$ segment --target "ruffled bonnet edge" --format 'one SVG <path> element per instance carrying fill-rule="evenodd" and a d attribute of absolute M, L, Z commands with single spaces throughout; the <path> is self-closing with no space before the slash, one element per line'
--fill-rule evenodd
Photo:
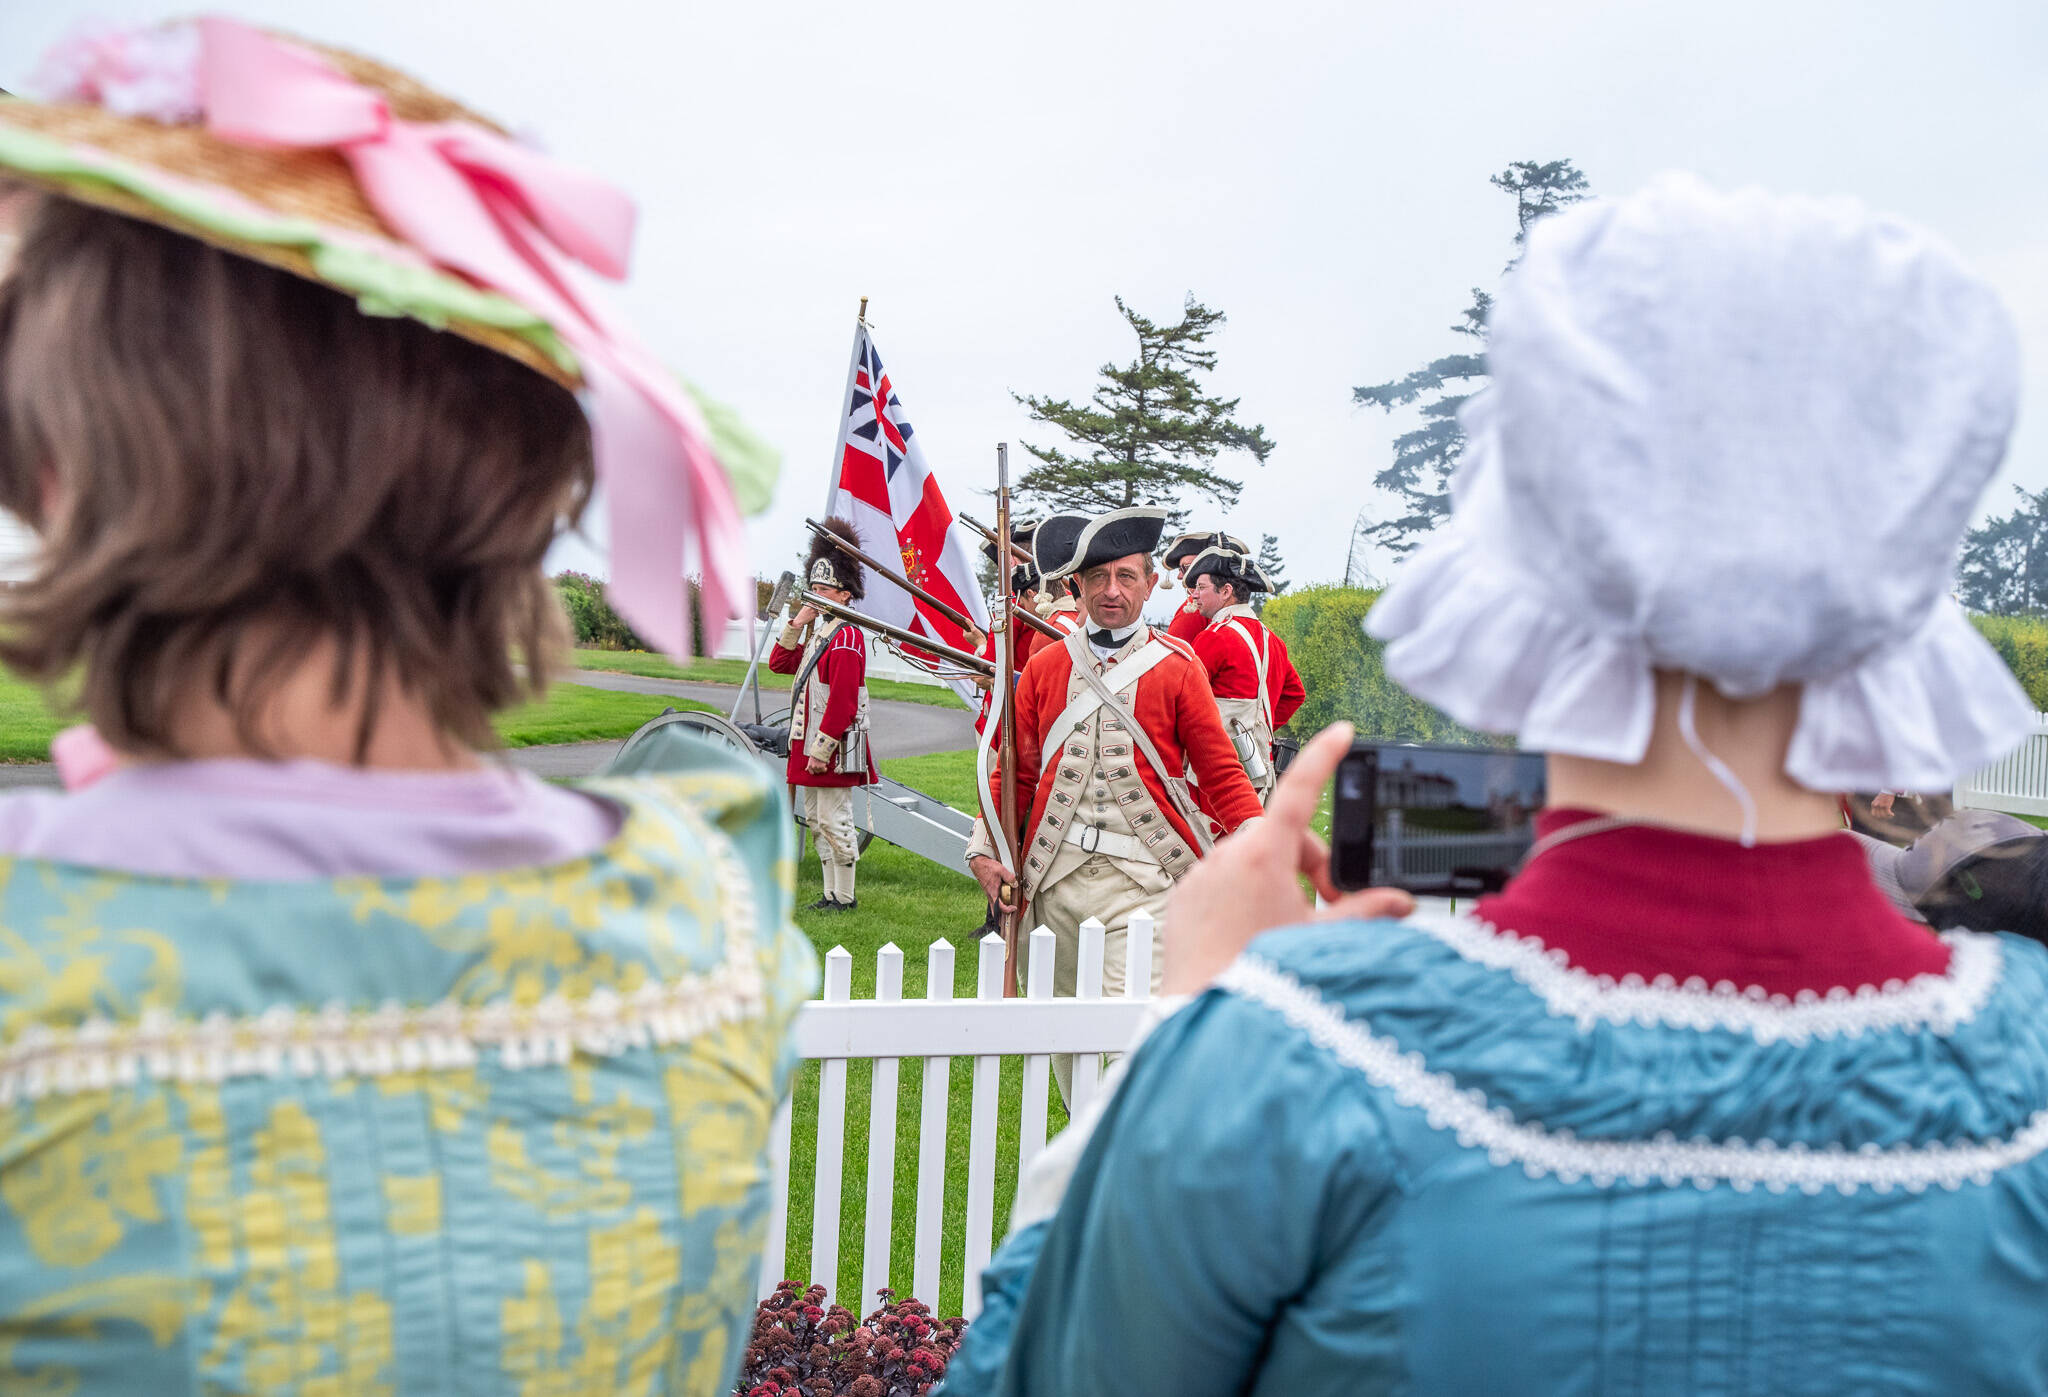
<path fill-rule="evenodd" d="M 1569 611 L 1538 579 L 1519 574 L 1485 524 L 1491 512 L 1478 500 L 1460 500 L 1459 515 L 1414 556 L 1367 616 L 1368 634 L 1386 643 L 1385 670 L 1403 688 L 1475 730 L 1512 735 L 1533 750 L 1634 765 L 1647 751 L 1655 711 L 1654 665 L 1640 637 L 1603 632 Z M 1819 791 L 1938 790 L 2012 751 L 2037 725 L 2035 708 L 2008 669 L 1954 600 L 1944 595 L 1912 633 L 1836 673 L 1806 682 L 1784 770 L 1801 785 Z"/>

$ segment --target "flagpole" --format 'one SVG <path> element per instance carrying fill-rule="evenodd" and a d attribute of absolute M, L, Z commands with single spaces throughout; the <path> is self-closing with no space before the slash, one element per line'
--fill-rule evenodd
<path fill-rule="evenodd" d="M 864 296 L 860 298 L 855 337 L 850 352 L 844 387 L 839 401 L 840 411 L 837 416 L 833 450 L 828 466 L 826 495 L 823 512 L 826 517 L 831 517 L 838 489 L 844 454 L 848 406 L 851 402 L 861 356 L 861 347 L 866 334 L 865 310 L 869 299 Z"/>

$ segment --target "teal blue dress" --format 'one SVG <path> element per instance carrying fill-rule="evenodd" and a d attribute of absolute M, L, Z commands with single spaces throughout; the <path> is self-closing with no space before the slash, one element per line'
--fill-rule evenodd
<path fill-rule="evenodd" d="M 1597 980 L 1474 921 L 1298 926 L 1261 937 L 1229 974 L 1146 1040 L 1079 1160 L 1059 1211 L 1012 1236 L 985 1275 L 985 1305 L 948 1373 L 944 1393 L 1042 1397 L 1373 1394 L 2040 1394 L 2048 1389 L 2048 955 L 2028 940 L 1954 932 L 1950 972 L 1860 995 L 1774 1001 L 1695 988 Z"/>
<path fill-rule="evenodd" d="M 0 1391 L 57 1394 L 694 1394 L 728 1393 L 751 1321 L 771 1188 L 765 1143 L 794 1065 L 789 1026 L 816 983 L 816 957 L 791 922 L 791 832 L 781 795 L 756 763 L 703 749 L 687 774 L 592 784 L 626 811 L 618 837 L 591 856 L 555 866 L 459 877 L 263 884 L 136 877 L 26 860 L 0 860 Z"/>

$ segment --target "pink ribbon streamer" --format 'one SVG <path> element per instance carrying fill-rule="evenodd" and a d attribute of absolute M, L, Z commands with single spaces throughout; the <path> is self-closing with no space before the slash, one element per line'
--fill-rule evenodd
<path fill-rule="evenodd" d="M 335 149 L 347 159 L 369 204 L 396 233 L 438 263 L 535 311 L 575 350 L 585 381 L 597 470 L 609 503 L 613 599 L 639 632 L 678 658 L 689 654 L 690 619 L 682 579 L 691 561 L 701 570 L 701 605 L 713 626 L 736 616 L 746 571 L 740 517 L 698 409 L 663 365 L 578 293 L 566 267 L 571 260 L 615 280 L 626 272 L 635 214 L 632 202 L 614 187 L 471 123 L 415 123 L 394 117 L 381 95 L 353 81 L 318 56 L 227 19 L 208 17 L 201 24 L 200 92 L 208 129 L 225 139 L 256 146 Z"/>

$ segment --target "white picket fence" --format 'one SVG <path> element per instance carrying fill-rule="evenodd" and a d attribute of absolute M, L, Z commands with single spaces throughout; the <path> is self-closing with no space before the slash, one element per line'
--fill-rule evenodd
<path fill-rule="evenodd" d="M 2021 815 L 2048 816 L 2048 714 L 2037 713 L 2033 732 L 2010 754 L 1957 784 L 1954 790 L 1954 803 L 1959 807 L 1994 809 Z"/>
<path fill-rule="evenodd" d="M 975 999 L 954 999 L 954 947 L 943 938 L 929 945 L 925 999 L 902 999 L 903 954 L 891 943 L 878 952 L 874 998 L 851 999 L 852 956 L 842 947 L 826 954 L 824 997 L 801 1008 L 795 1030 L 800 1056 L 820 1061 L 809 1279 L 838 1296 L 849 1060 L 873 1058 L 860 1293 L 848 1306 L 859 1314 L 888 1285 L 895 1186 L 899 1067 L 905 1062 L 923 1073 L 912 1269 L 907 1293 L 937 1307 L 944 1248 L 948 1108 L 952 1059 L 972 1057 L 964 1243 L 964 1314 L 971 1317 L 980 1309 L 980 1275 L 993 1252 L 998 1164 L 998 1096 L 1002 1058 L 1019 1055 L 1024 1061 L 1017 1167 L 1019 1178 L 1047 1141 L 1051 1053 L 1075 1053 L 1072 1108 L 1077 1111 L 1101 1089 L 1101 1053 L 1118 1052 L 1129 1042 L 1146 1010 L 1154 949 L 1153 920 L 1140 914 L 1128 929 L 1127 995 L 1105 1000 L 1101 992 L 1105 932 L 1092 918 L 1081 926 L 1075 998 L 1052 998 L 1054 935 L 1042 926 L 1029 936 L 1021 998 L 1004 998 L 1005 947 L 993 933 L 979 942 Z M 771 1132 L 774 1209 L 759 1277 L 763 1297 L 785 1277 L 792 1111 L 785 1101 Z"/>

